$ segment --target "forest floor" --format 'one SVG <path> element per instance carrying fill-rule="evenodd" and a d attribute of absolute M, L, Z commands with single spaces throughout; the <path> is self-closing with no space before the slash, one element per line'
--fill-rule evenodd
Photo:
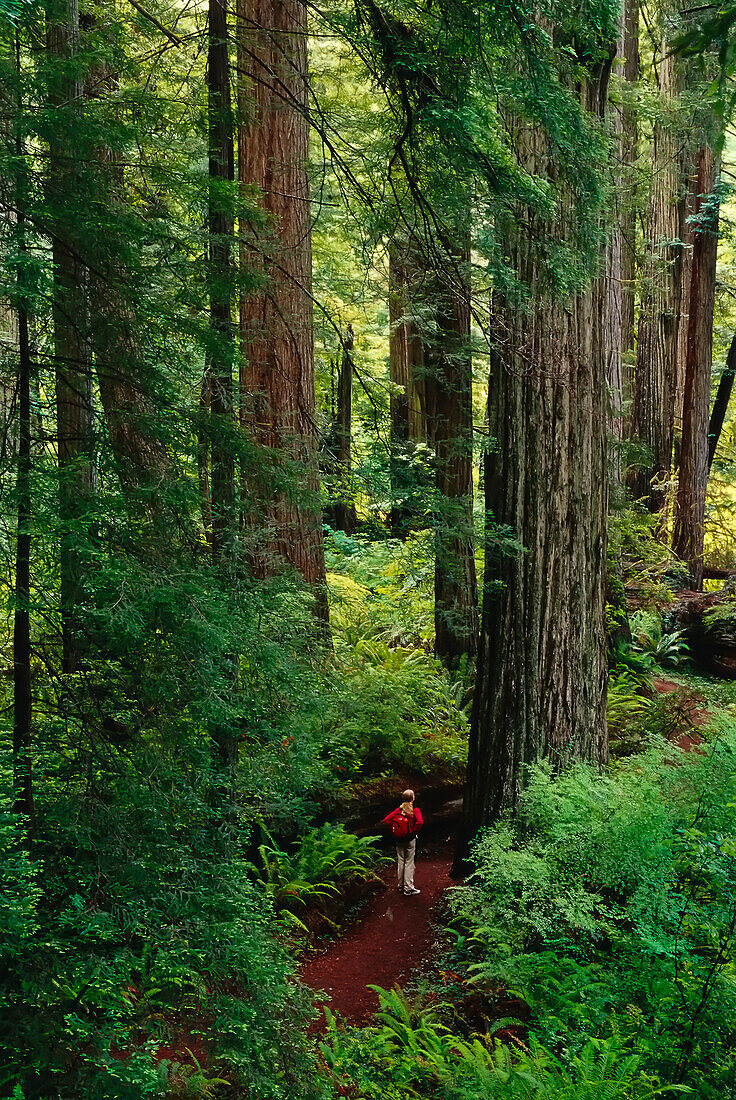
<path fill-rule="evenodd" d="M 433 848 L 425 853 L 418 851 L 414 884 L 422 891 L 419 895 L 407 897 L 397 891 L 394 865 L 382 872 L 383 889 L 371 899 L 357 921 L 321 953 L 306 962 L 301 971 L 301 979 L 309 987 L 326 992 L 330 1010 L 353 1024 L 365 1024 L 378 1006 L 378 995 L 368 986 L 376 985 L 389 989 L 408 978 L 430 954 L 434 938 L 433 913 L 444 893 L 452 884 L 449 876 L 452 860 L 450 850 Z M 323 1014 L 313 1025 L 313 1031 L 321 1031 L 325 1023 Z"/>

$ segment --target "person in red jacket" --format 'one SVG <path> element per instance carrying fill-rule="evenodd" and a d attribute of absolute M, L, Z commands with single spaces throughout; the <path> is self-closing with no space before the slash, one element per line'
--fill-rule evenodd
<path fill-rule="evenodd" d="M 383 819 L 383 823 L 390 827 L 396 843 L 398 880 L 397 889 L 407 896 L 418 895 L 421 891 L 414 886 L 414 877 L 416 842 L 416 837 L 423 824 L 422 812 L 414 805 L 415 793 L 411 790 L 405 790 L 401 796 L 402 800 L 400 805 Z"/>

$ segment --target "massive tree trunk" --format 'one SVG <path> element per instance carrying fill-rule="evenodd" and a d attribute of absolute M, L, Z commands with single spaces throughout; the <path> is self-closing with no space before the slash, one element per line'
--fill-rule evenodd
<path fill-rule="evenodd" d="M 434 446 L 436 492 L 434 510 L 435 542 L 435 653 L 449 668 L 456 668 L 462 656 L 474 656 L 477 648 L 478 622 L 478 600 L 474 552 L 472 467 L 473 439 L 471 325 L 471 307 L 469 273 L 470 248 L 469 239 L 455 257 L 452 282 L 440 287 L 436 315 L 436 339 L 428 346 L 426 378 L 428 421 Z"/>
<path fill-rule="evenodd" d="M 489 387 L 489 427 L 494 446 L 485 459 L 486 508 L 494 523 L 512 528 L 524 549 L 512 556 L 500 552 L 493 531 L 487 541 L 485 582 L 477 680 L 472 717 L 461 856 L 477 829 L 517 806 L 527 764 L 545 757 L 558 769 L 580 760 L 600 765 L 607 759 L 604 591 L 606 568 L 606 352 L 600 319 L 606 279 L 598 279 L 590 289 L 562 302 L 540 289 L 540 273 L 531 241 L 557 233 L 563 238 L 574 212 L 564 211 L 555 226 L 540 224 L 534 214 L 526 236 L 508 241 L 508 253 L 516 273 L 531 292 L 528 312 L 497 295 L 495 306 L 495 339 Z M 521 130 L 518 139 L 522 162 L 533 168 L 545 163 L 546 143 L 542 133 Z M 606 103 L 607 65 L 597 81 L 587 86 L 590 105 Z"/>
<path fill-rule="evenodd" d="M 705 146 L 699 152 L 695 212 L 698 222 L 694 232 L 683 412 L 683 431 L 673 537 L 673 548 L 676 554 L 689 565 L 694 589 L 701 590 L 703 581 L 703 566 L 705 503 L 709 468 L 708 443 L 713 322 L 718 238 L 718 208 L 713 194 L 717 170 L 712 148 Z"/>
<path fill-rule="evenodd" d="M 62 666 L 67 673 L 76 669 L 81 647 L 76 611 L 81 600 L 84 564 L 79 545 L 84 536 L 84 515 L 95 486 L 92 379 L 89 333 L 89 283 L 74 225 L 74 205 L 80 190 L 74 149 L 83 85 L 77 75 L 68 75 L 79 45 L 79 12 L 77 0 L 57 0 L 48 7 L 47 47 L 54 60 L 48 95 L 59 116 L 51 146 L 48 191 L 52 210 L 53 310 L 53 350 L 56 378 L 57 445 L 60 492 L 60 523 Z"/>
<path fill-rule="evenodd" d="M 679 469 L 682 440 L 690 303 L 694 238 L 690 220 L 696 212 L 697 184 L 697 165 L 693 166 L 689 152 L 683 150 L 683 194 L 680 207 L 681 241 L 682 252 L 680 262 L 678 324 L 676 354 L 674 369 L 673 454 L 673 466 L 675 470 Z"/>
<path fill-rule="evenodd" d="M 239 132 L 239 178 L 244 191 L 257 187 L 268 222 L 266 228 L 243 224 L 242 268 L 258 272 L 264 282 L 257 290 L 240 297 L 242 360 L 240 379 L 243 424 L 256 443 L 270 449 L 274 472 L 275 489 L 254 485 L 249 471 L 245 479 L 260 501 L 262 514 L 254 518 L 267 526 L 252 553 L 257 572 L 265 575 L 284 561 L 299 571 L 308 583 L 315 585 L 319 614 L 326 618 L 325 572 L 316 441 L 312 294 L 310 196 L 308 170 L 309 141 L 306 7 L 301 0 L 238 0 Z"/>
<path fill-rule="evenodd" d="M 212 545 L 214 559 L 222 576 L 229 573 L 235 531 L 234 512 L 234 452 L 232 436 L 235 425 L 233 398 L 233 351 L 235 336 L 232 320 L 233 277 L 232 256 L 234 227 L 230 195 L 226 186 L 234 180 L 233 118 L 231 106 L 227 8 L 224 0 L 210 0 L 208 30 L 208 99 L 209 197 L 208 208 L 209 262 L 208 267 L 210 318 L 209 346 L 206 365 L 210 394 Z M 232 729 L 218 725 L 212 731 L 221 766 L 232 771 L 237 761 L 237 748 Z"/>
<path fill-rule="evenodd" d="M 684 182 L 683 137 L 676 133 L 670 118 L 656 120 L 654 131 L 652 178 L 647 225 L 646 257 L 643 268 L 643 286 L 639 320 L 633 418 L 633 434 L 649 453 L 631 474 L 630 486 L 635 497 L 644 499 L 650 511 L 659 513 L 665 507 L 672 466 L 678 339 L 683 263 L 682 237 L 684 228 Z M 681 61 L 670 53 L 669 37 L 665 32 L 659 69 L 659 92 L 663 99 L 673 101 L 681 91 Z"/>

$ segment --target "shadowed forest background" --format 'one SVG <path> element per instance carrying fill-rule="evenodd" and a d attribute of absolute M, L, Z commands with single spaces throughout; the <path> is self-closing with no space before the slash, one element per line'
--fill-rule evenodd
<path fill-rule="evenodd" d="M 187 1098 L 436 1100 L 736 1098 L 736 497 L 736 282 L 733 217 L 736 8 L 601 0 L 332 0 L 322 5 L 293 0 L 0 0 L 0 550 L 5 587 L 0 695 L 0 1095 L 8 1100 Z M 456 884 L 434 914 L 433 943 L 367 1021 L 336 1017 L 299 974 L 354 922 L 361 902 L 384 889 L 388 846 L 372 834 L 408 784 L 427 814 L 429 855 L 452 866 Z"/>

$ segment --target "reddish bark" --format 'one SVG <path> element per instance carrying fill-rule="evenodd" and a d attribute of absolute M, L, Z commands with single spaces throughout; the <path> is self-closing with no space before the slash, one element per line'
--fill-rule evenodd
<path fill-rule="evenodd" d="M 241 259 L 243 270 L 255 271 L 262 281 L 256 290 L 242 295 L 240 305 L 242 360 L 240 375 L 242 422 L 256 443 L 271 450 L 274 485 L 256 484 L 247 470 L 244 484 L 260 505 L 260 514 L 249 519 L 266 525 L 267 531 L 251 554 L 257 571 L 265 575 L 284 561 L 297 569 L 308 583 L 316 584 L 321 613 L 327 614 L 323 590 L 325 573 L 316 443 L 312 300 L 310 193 L 307 168 L 309 145 L 306 6 L 299 0 L 238 0 L 239 134 L 238 171 L 244 195 L 256 188 L 267 224 L 241 223 Z"/>
<path fill-rule="evenodd" d="M 682 138 L 674 129 L 671 118 L 657 119 L 654 127 L 652 180 L 647 221 L 647 251 L 643 267 L 643 285 L 639 321 L 632 431 L 649 453 L 649 457 L 641 462 L 630 477 L 630 486 L 636 499 L 644 499 L 651 512 L 660 512 L 665 507 L 672 463 L 679 321 L 682 304 L 683 249 L 681 243 L 685 225 L 684 194 L 685 167 Z M 665 30 L 658 74 L 660 95 L 673 101 L 680 94 L 682 83 L 682 62 L 670 52 L 669 39 Z"/>
<path fill-rule="evenodd" d="M 718 237 L 718 211 L 712 195 L 716 180 L 717 168 L 713 150 L 705 145 L 699 153 L 695 213 L 699 220 L 694 233 L 683 413 L 683 431 L 672 549 L 689 566 L 695 590 L 702 589 L 705 512 L 705 501 L 709 471 L 708 442 L 713 325 Z"/>

